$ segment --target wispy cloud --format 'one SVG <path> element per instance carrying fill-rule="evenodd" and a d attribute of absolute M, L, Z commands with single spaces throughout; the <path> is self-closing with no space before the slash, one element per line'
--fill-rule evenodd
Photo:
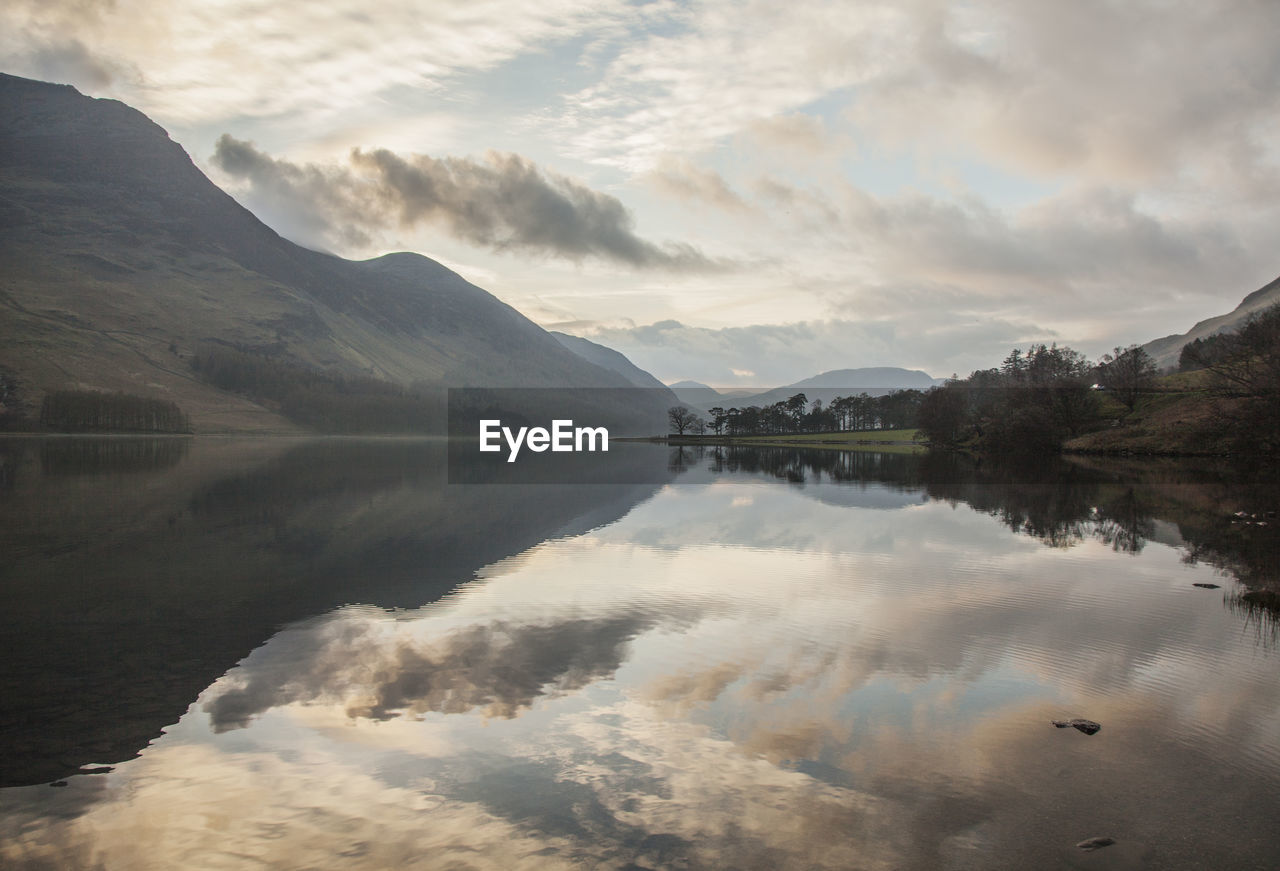
<path fill-rule="evenodd" d="M 211 162 L 231 178 L 248 184 L 247 197 L 260 200 L 266 209 L 284 217 L 288 225 L 332 244 L 367 245 L 380 230 L 433 224 L 460 240 L 495 250 L 549 255 L 575 260 L 597 258 L 641 269 L 704 271 L 725 267 L 686 243 L 654 244 L 636 234 L 632 214 L 617 198 L 540 167 L 519 155 L 490 152 L 481 160 L 398 154 L 384 149 L 353 151 L 344 165 L 299 164 L 271 157 L 248 143 L 223 134 Z"/>
<path fill-rule="evenodd" d="M 751 207 L 726 181 L 718 172 L 696 166 L 691 161 L 667 156 L 648 176 L 655 188 L 668 195 L 683 200 L 706 204 L 730 212 L 747 212 Z"/>
<path fill-rule="evenodd" d="M 233 117 L 332 116 L 358 108 L 396 88 L 439 88 L 457 74 L 490 69 L 535 47 L 551 45 L 632 16 L 626 4 L 612 0 L 552 0 L 534 5 L 516 0 L 476 0 L 463 4 L 391 0 L 379 4 L 375 13 L 358 0 L 336 0 L 290 9 L 249 0 L 186 4 L 141 0 L 96 3 L 83 0 L 17 0 L 0 11 L 6 36 L 0 36 L 0 52 L 11 57 L 61 44 L 69 34 L 142 70 L 119 83 L 120 95 L 169 121 L 212 122 Z M 86 87 L 93 83 L 76 76 L 77 65 L 68 63 L 57 78 Z"/>

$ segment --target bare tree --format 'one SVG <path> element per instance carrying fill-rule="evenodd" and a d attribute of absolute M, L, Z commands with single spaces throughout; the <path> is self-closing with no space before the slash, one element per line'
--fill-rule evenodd
<path fill-rule="evenodd" d="M 1134 345 L 1124 349 L 1116 347 L 1114 353 L 1104 354 L 1098 367 L 1100 381 L 1103 385 L 1112 390 L 1125 406 L 1132 410 L 1141 391 L 1150 385 L 1157 371 L 1154 361 L 1142 347 Z"/>
<path fill-rule="evenodd" d="M 674 406 L 668 409 L 668 418 L 671 431 L 677 435 L 683 435 L 693 428 L 697 415 L 684 406 Z"/>

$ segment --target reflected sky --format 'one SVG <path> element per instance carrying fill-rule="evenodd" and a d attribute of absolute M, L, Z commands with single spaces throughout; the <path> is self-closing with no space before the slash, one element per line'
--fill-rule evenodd
<path fill-rule="evenodd" d="M 63 789 L 37 786 L 0 791 L 0 863 L 20 867 L 794 868 L 1263 867 L 1280 852 L 1280 686 L 1275 648 L 1258 644 L 1226 602 L 1233 591 L 1196 588 L 1193 583 L 1228 583 L 1218 570 L 1155 538 L 1131 553 L 1100 536 L 1079 536 L 1066 548 L 1011 530 L 1006 518 L 890 484 L 809 481 L 801 488 L 757 474 L 718 474 L 701 486 L 667 486 L 605 526 L 552 539 L 493 563 L 438 602 L 415 608 L 344 607 L 284 628 L 203 692 L 180 721 L 135 759 L 104 775 L 73 777 Z M 1053 728 L 1049 721 L 1079 715 L 1103 723 L 1097 736 Z M 1088 854 L 1073 845 L 1090 837 L 1114 837 L 1116 845 Z"/>

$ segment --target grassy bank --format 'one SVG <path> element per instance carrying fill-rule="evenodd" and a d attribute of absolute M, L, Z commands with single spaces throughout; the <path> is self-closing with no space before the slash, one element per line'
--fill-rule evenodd
<path fill-rule="evenodd" d="M 1156 392 L 1140 397 L 1133 410 L 1122 409 L 1108 427 L 1069 440 L 1062 446 L 1065 452 L 1078 453 L 1210 456 L 1232 453 L 1230 421 L 1238 411 L 1239 401 L 1213 396 L 1208 392 L 1188 385 L 1179 392 Z M 1180 385 L 1161 385 L 1174 388 Z"/>

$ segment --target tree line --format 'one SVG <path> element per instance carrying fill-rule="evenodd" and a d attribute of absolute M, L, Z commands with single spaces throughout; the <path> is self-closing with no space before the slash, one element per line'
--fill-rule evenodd
<path fill-rule="evenodd" d="M 739 436 L 791 434 L 913 428 L 916 424 L 918 411 L 925 395 L 921 390 L 908 389 L 873 397 L 864 392 L 850 397 L 838 396 L 825 406 L 820 398 L 810 402 L 803 392 L 769 405 L 724 408 L 718 406 L 707 409 L 708 421 L 683 406 L 674 406 L 668 412 L 670 431 L 677 435 L 703 435 L 709 430 L 716 435 Z"/>
<path fill-rule="evenodd" d="M 199 345 L 191 361 L 192 368 L 202 380 L 220 389 L 241 394 L 276 410 L 290 420 L 321 432 L 338 433 L 421 433 L 443 429 L 445 409 L 440 398 L 390 382 L 370 377 L 354 377 L 316 370 L 260 351 L 210 342 Z"/>
<path fill-rule="evenodd" d="M 63 390 L 49 393 L 43 397 L 40 422 L 45 429 L 64 432 L 134 432 L 157 433 L 189 433 L 191 429 L 189 419 L 173 401 L 139 396 L 121 392 L 113 393 L 78 390 Z"/>
<path fill-rule="evenodd" d="M 1157 367 L 1143 348 L 1135 345 L 1105 355 L 1095 363 L 1070 347 L 1038 344 L 1024 352 L 1015 348 L 999 367 L 976 371 L 964 379 L 955 378 L 925 394 L 919 409 L 918 425 L 932 444 L 945 446 L 964 443 L 985 451 L 1005 453 L 1041 453 L 1059 450 L 1066 440 L 1103 425 L 1101 394 L 1103 389 L 1131 412 L 1143 394 L 1154 389 Z M 1280 307 L 1279 303 L 1248 319 L 1237 331 L 1190 342 L 1181 352 L 1180 371 L 1205 370 L 1202 392 L 1220 401 L 1213 406 L 1224 443 L 1253 452 L 1273 452 L 1280 449 Z"/>
<path fill-rule="evenodd" d="M 926 394 L 919 413 L 919 426 L 932 444 L 945 446 L 966 442 L 984 450 L 1001 453 L 1042 452 L 1057 450 L 1066 439 L 1082 433 L 1097 421 L 1100 401 L 1093 387 L 1097 367 L 1072 348 L 1033 344 L 1025 353 L 1016 347 L 998 368 L 975 371 L 967 379 L 953 379 Z M 1117 353 L 1114 358 L 1128 362 L 1136 355 L 1147 356 L 1141 348 L 1131 348 Z M 1154 366 L 1144 366 L 1139 358 L 1138 368 L 1154 373 Z"/>

